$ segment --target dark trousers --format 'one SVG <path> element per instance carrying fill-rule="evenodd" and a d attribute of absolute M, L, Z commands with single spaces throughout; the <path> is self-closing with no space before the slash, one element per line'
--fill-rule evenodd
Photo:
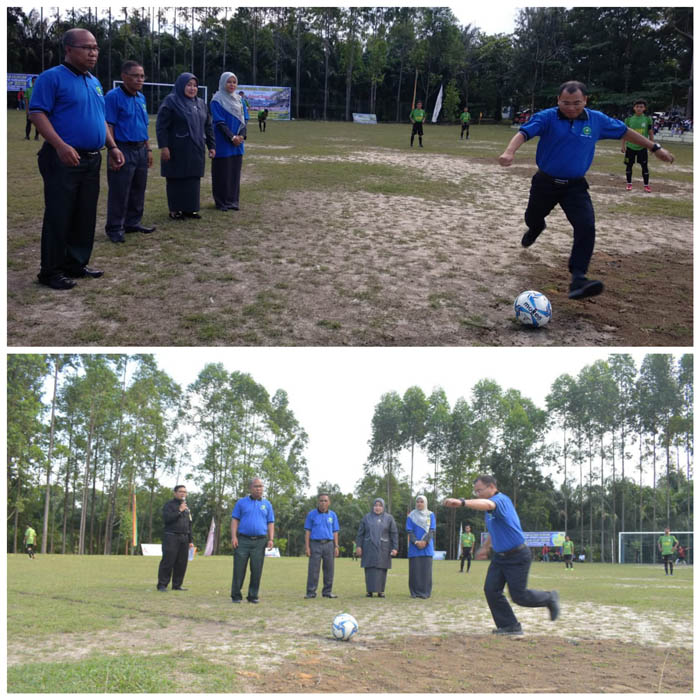
<path fill-rule="evenodd" d="M 108 194 L 107 211 L 107 219 L 105 229 L 107 236 L 113 240 L 120 240 L 124 238 L 125 227 L 132 227 L 140 225 L 143 213 L 148 170 L 148 152 L 144 145 L 134 146 L 118 142 L 117 145 L 122 152 L 125 160 L 124 164 L 119 170 L 107 169 Z"/>
<path fill-rule="evenodd" d="M 53 147 L 45 143 L 38 153 L 38 166 L 44 182 L 44 197 L 45 205 L 41 243 L 41 277 L 47 277 L 60 273 L 80 272 L 88 263 L 93 249 L 97 204 L 99 198 L 101 154 L 82 155 L 79 165 L 70 168 L 62 163 Z"/>
<path fill-rule="evenodd" d="M 189 545 L 189 537 L 185 534 L 166 534 L 164 536 L 162 546 L 162 557 L 158 571 L 158 588 L 166 588 L 170 582 L 172 574 L 172 588 L 178 588 L 182 586 L 188 563 Z"/>
<path fill-rule="evenodd" d="M 563 556 L 565 563 L 565 568 L 573 568 L 573 555 L 569 554 L 568 554 L 563 555 Z"/>
<path fill-rule="evenodd" d="M 317 589 L 320 573 L 321 563 L 323 567 L 323 582 L 322 595 L 329 595 L 332 591 L 334 572 L 335 548 L 333 540 L 311 540 L 310 545 L 311 555 L 308 562 L 307 583 L 306 590 L 307 594 L 315 594 Z"/>
<path fill-rule="evenodd" d="M 551 593 L 547 591 L 531 590 L 527 589 L 527 582 L 531 561 L 531 556 L 529 548 L 525 547 L 511 555 L 502 557 L 495 553 L 489 567 L 484 585 L 484 592 L 495 623 L 498 628 L 516 625 L 518 621 L 503 592 L 506 583 L 513 602 L 523 607 L 546 607 L 551 600 Z"/>
<path fill-rule="evenodd" d="M 663 555 L 664 567 L 666 574 L 670 573 L 672 576 L 673 572 L 673 554 L 668 555 Z"/>
<path fill-rule="evenodd" d="M 471 548 L 463 548 L 462 553 L 460 559 L 460 571 L 463 571 L 464 567 L 464 562 L 466 558 L 467 561 L 467 572 L 469 572 L 471 564 L 472 559 L 472 555 Z"/>
<path fill-rule="evenodd" d="M 211 173 L 212 183 L 212 193 L 215 204 L 218 209 L 239 209 L 240 184 L 243 155 L 235 155 L 229 157 L 212 159 Z"/>
<path fill-rule="evenodd" d="M 595 242 L 595 217 L 592 203 L 588 191 L 588 185 L 584 177 L 558 183 L 551 177 L 539 171 L 532 178 L 529 200 L 525 215 L 525 222 L 529 229 L 537 234 L 545 228 L 545 218 L 558 203 L 573 227 L 574 240 L 569 261 L 569 271 L 576 277 L 585 276 L 592 256 Z"/>
<path fill-rule="evenodd" d="M 32 124 L 32 123 L 28 116 L 26 117 L 25 134 L 26 139 L 30 139 Z M 35 126 L 35 140 L 38 140 L 39 138 L 38 130 L 37 130 Z"/>
<path fill-rule="evenodd" d="M 471 126 L 467 123 L 462 123 L 461 127 L 460 138 L 461 140 L 463 136 L 465 131 L 466 131 L 466 139 L 470 138 L 469 137 L 469 126 Z"/>
<path fill-rule="evenodd" d="M 233 561 L 233 573 L 231 593 L 231 598 L 235 600 L 242 600 L 241 590 L 244 582 L 247 567 L 250 560 L 250 578 L 247 597 L 249 600 L 258 598 L 265 555 L 264 556 L 267 536 L 251 537 L 244 535 L 238 535 L 238 547 L 234 550 Z"/>
<path fill-rule="evenodd" d="M 412 127 L 411 140 L 411 145 L 413 145 L 414 139 L 417 133 L 419 137 L 419 143 L 422 144 L 423 128 L 423 122 L 414 122 Z"/>
<path fill-rule="evenodd" d="M 259 120 L 259 128 L 262 132 L 266 131 L 266 121 L 264 120 Z"/>
<path fill-rule="evenodd" d="M 642 171 L 643 181 L 645 185 L 649 183 L 648 154 L 648 150 L 644 148 L 637 150 L 626 147 L 624 162 L 626 166 L 626 179 L 627 183 L 632 183 L 632 170 L 635 162 L 639 163 Z"/>

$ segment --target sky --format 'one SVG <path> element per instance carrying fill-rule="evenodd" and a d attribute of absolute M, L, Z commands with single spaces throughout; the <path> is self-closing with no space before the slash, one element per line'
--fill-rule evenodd
<path fill-rule="evenodd" d="M 515 30 L 515 19 L 518 9 L 526 5 L 517 5 L 509 0 L 500 0 L 496 2 L 484 2 L 480 3 L 470 2 L 447 3 L 462 26 L 471 25 L 480 29 L 483 33 L 491 35 L 499 33 L 510 34 Z M 539 3 L 527 3 L 530 5 Z M 435 2 L 436 6 L 441 4 Z"/>
<path fill-rule="evenodd" d="M 310 437 L 306 454 L 312 491 L 322 480 L 338 484 L 344 493 L 352 492 L 363 474 L 363 466 L 367 458 L 373 412 L 383 393 L 395 391 L 402 396 L 407 388 L 418 385 L 428 396 L 437 386 L 444 389 L 451 407 L 460 396 L 469 401 L 473 385 L 481 379 L 493 379 L 505 390 L 515 388 L 541 408 L 546 408 L 545 399 L 554 380 L 564 372 L 575 376 L 585 366 L 614 353 L 608 348 L 522 348 L 317 348 L 168 349 L 154 352 L 158 365 L 186 389 L 207 362 L 222 362 L 227 370 L 248 373 L 272 395 L 279 388 L 288 393 L 291 410 Z M 432 470 L 426 459 L 416 460 L 415 483 L 419 483 Z M 638 368 L 647 350 L 623 350 L 633 356 Z M 403 454 L 404 469 L 410 465 L 407 450 Z"/>

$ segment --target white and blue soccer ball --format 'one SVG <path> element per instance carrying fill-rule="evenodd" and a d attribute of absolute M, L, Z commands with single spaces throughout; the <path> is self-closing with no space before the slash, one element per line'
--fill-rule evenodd
<path fill-rule="evenodd" d="M 351 615 L 347 613 L 339 613 L 333 620 L 331 628 L 332 635 L 336 640 L 349 641 L 358 631 L 358 624 L 355 618 Z"/>
<path fill-rule="evenodd" d="M 537 291 L 531 290 L 522 292 L 516 299 L 514 305 L 515 316 L 517 320 L 524 325 L 539 327 L 546 325 L 551 319 L 552 314 L 550 302 L 545 295 Z"/>

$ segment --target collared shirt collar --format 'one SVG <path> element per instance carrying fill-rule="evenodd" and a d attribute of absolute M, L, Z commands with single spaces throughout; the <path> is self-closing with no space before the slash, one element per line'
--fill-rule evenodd
<path fill-rule="evenodd" d="M 70 70 L 76 75 L 81 77 L 85 77 L 89 75 L 89 71 L 82 72 L 79 70 L 74 66 L 66 61 L 65 60 L 62 64 Z"/>
<path fill-rule="evenodd" d="M 570 121 L 581 120 L 587 120 L 588 116 L 586 112 L 585 106 L 579 116 L 574 119 L 570 118 L 563 113 L 560 108 L 557 108 L 557 115 L 559 119 L 564 120 Z"/>
<path fill-rule="evenodd" d="M 136 97 L 139 93 L 139 91 L 133 94 L 128 91 L 125 87 L 124 84 L 120 84 L 119 86 L 125 94 L 129 97 Z"/>

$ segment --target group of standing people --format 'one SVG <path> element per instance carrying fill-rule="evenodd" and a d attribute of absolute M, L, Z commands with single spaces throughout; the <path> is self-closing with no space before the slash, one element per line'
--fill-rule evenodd
<path fill-rule="evenodd" d="M 45 141 L 37 157 L 44 184 L 44 215 L 42 231 L 39 282 L 59 291 L 74 288 L 77 278 L 100 278 L 104 272 L 88 266 L 93 248 L 100 185 L 101 151 L 106 145 L 109 160 L 106 235 L 113 243 L 125 243 L 125 233 L 152 233 L 156 227 L 142 225 L 148 169 L 154 164 L 148 133 L 149 119 L 142 90 L 145 79 L 144 69 L 137 61 L 126 61 L 121 69 L 122 84 L 104 95 L 99 81 L 92 75 L 100 50 L 94 35 L 85 29 L 70 29 L 63 35 L 64 62 L 38 76 L 25 91 L 27 125 L 25 138 L 29 139 L 32 124 Z M 157 142 L 161 152 L 161 175 L 165 177 L 169 216 L 176 220 L 200 218 L 200 186 L 207 155 L 212 159 L 212 193 L 217 210 L 239 210 L 241 169 L 248 116 L 246 104 L 236 92 L 238 81 L 233 72 L 222 73 L 218 89 L 208 107 L 198 95 L 198 80 L 192 73 L 182 73 L 160 107 L 156 123 Z M 259 121 L 263 131 L 267 113 Z"/>

